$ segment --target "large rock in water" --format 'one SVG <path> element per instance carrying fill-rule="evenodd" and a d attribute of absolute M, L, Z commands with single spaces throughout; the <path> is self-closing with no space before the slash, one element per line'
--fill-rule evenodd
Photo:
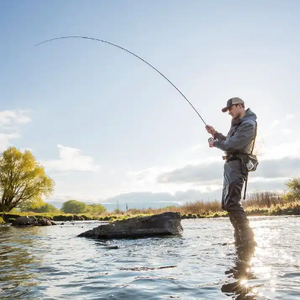
<path fill-rule="evenodd" d="M 20 217 L 19 217 L 12 222 L 12 226 L 47 226 L 56 225 L 56 223 L 48 219 L 43 217 L 38 219 L 33 216 L 22 216 Z"/>
<path fill-rule="evenodd" d="M 151 216 L 143 217 L 138 217 L 132 218 L 98 226 L 98 227 L 80 234 L 79 237 L 87 237 L 103 239 L 118 238 L 138 238 L 158 236 L 181 235 L 183 231 L 181 223 L 181 217 L 179 213 L 167 212 L 160 214 Z"/>

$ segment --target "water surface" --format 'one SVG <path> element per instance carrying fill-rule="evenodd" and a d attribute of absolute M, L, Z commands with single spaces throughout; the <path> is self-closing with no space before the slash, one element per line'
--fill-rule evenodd
<path fill-rule="evenodd" d="M 300 217 L 268 217 L 250 218 L 258 245 L 253 252 L 237 252 L 233 243 L 233 232 L 228 218 L 210 219 L 182 220 L 184 232 L 182 237 L 111 240 L 108 244 L 103 241 L 77 237 L 78 234 L 100 225 L 96 222 L 67 222 L 63 225 L 43 227 L 19 228 L 0 226 L 0 299 L 54 299 L 150 299 L 211 299 L 215 300 L 228 299 L 285 299 L 289 300 L 300 299 Z"/>

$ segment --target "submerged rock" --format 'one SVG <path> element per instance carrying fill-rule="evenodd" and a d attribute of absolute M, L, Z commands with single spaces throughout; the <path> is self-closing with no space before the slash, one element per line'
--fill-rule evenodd
<path fill-rule="evenodd" d="M 160 214 L 144 217 L 137 217 L 106 224 L 101 225 L 93 229 L 80 234 L 79 237 L 86 237 L 106 239 L 115 238 L 138 238 L 158 236 L 181 235 L 183 231 L 181 223 L 181 217 L 179 213 L 168 212 Z"/>

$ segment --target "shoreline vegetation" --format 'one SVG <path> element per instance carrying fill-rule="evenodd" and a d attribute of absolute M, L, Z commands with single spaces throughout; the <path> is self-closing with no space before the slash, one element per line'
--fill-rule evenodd
<path fill-rule="evenodd" d="M 227 212 L 221 209 L 220 201 L 207 202 L 201 201 L 195 201 L 179 206 L 169 206 L 164 208 L 154 209 L 150 208 L 146 209 L 130 209 L 123 211 L 116 209 L 112 212 L 92 213 L 79 213 L 77 214 L 65 213 L 59 210 L 52 212 L 39 213 L 31 211 L 27 211 L 19 212 L 14 210 L 10 212 L 0 212 L 0 224 L 11 223 L 19 216 L 34 216 L 37 218 L 45 217 L 56 222 L 88 220 L 109 221 L 117 221 L 139 216 L 144 216 L 157 214 L 165 212 L 180 212 L 182 219 L 210 218 L 227 217 Z M 281 195 L 277 193 L 267 192 L 258 192 L 250 195 L 249 199 L 241 202 L 248 216 L 268 216 L 291 215 L 300 215 L 300 199 L 294 194 Z"/>
<path fill-rule="evenodd" d="M 1 193 L 0 206 L 0 224 L 11 223 L 20 216 L 33 216 L 39 219 L 43 217 L 55 221 L 69 221 L 88 220 L 113 221 L 127 219 L 132 217 L 152 215 L 167 212 L 179 212 L 182 219 L 199 218 L 208 218 L 227 217 L 227 212 L 221 209 L 221 200 L 216 200 L 212 202 L 200 200 L 192 202 L 188 202 L 180 206 L 169 206 L 157 209 L 152 208 L 142 209 L 128 209 L 127 203 L 125 211 L 120 210 L 119 206 L 112 212 L 107 212 L 107 209 L 99 203 L 89 204 L 75 200 L 68 200 L 62 204 L 60 210 L 52 205 L 43 201 L 53 195 L 55 183 L 53 179 L 46 175 L 44 167 L 38 162 L 29 150 L 25 150 L 23 153 L 15 147 L 10 147 L 0 155 L 0 189 Z M 248 216 L 300 215 L 300 177 L 288 180 L 285 184 L 288 190 L 287 193 L 282 194 L 271 192 L 256 192 L 248 195 L 248 199 L 241 202 Z"/>

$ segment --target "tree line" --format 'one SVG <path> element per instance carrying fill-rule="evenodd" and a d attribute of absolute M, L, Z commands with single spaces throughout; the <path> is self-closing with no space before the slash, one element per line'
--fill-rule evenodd
<path fill-rule="evenodd" d="M 87 204 L 83 202 L 75 200 L 69 200 L 63 203 L 62 202 L 62 207 L 59 209 L 52 205 L 53 204 L 43 202 L 37 203 L 31 204 L 33 203 L 29 203 L 26 205 L 22 205 L 18 208 L 21 212 L 25 212 L 48 213 L 57 213 L 61 212 L 71 214 L 84 214 L 82 213 L 91 214 L 100 214 L 106 211 L 106 208 L 100 204 Z"/>

